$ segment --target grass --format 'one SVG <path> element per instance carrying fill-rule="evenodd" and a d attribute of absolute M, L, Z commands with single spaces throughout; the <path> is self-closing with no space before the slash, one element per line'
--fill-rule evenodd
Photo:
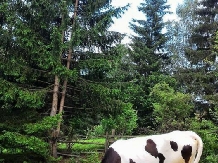
<path fill-rule="evenodd" d="M 69 152 L 77 153 L 81 156 L 79 157 L 74 157 L 62 160 L 61 162 L 64 163 L 100 163 L 100 161 L 103 155 L 103 153 L 98 153 L 97 150 L 100 149 L 104 150 L 104 144 L 106 140 L 105 138 L 91 138 L 93 139 L 82 140 L 78 140 L 78 142 L 84 142 L 88 144 L 74 143 L 71 147 L 71 151 L 68 151 Z M 59 143 L 58 147 L 59 151 L 67 151 L 67 143 Z M 82 152 L 86 152 L 88 153 L 83 153 L 83 155 Z M 94 144 L 97 143 L 99 144 Z M 80 155 L 81 153 L 82 155 Z"/>
<path fill-rule="evenodd" d="M 89 143 L 91 144 L 74 143 L 71 147 L 72 151 L 77 152 L 86 152 L 97 151 L 99 149 L 104 149 L 104 144 L 106 140 L 105 138 L 92 138 L 94 139 L 82 140 L 78 140 L 78 142 L 82 142 Z M 67 144 L 65 143 L 59 143 L 58 148 L 59 149 L 63 150 L 67 149 Z M 99 143 L 100 144 L 95 144 L 95 143 Z"/>

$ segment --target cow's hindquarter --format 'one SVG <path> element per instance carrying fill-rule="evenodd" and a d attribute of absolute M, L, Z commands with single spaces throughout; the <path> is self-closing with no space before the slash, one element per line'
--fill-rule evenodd
<path fill-rule="evenodd" d="M 157 149 L 158 153 L 158 157 L 157 157 L 159 162 L 157 163 L 185 163 L 184 160 L 181 155 L 181 151 L 180 144 L 178 142 L 177 138 L 174 138 L 174 136 L 170 136 L 169 134 L 165 135 L 161 135 L 153 138 L 154 143 L 155 142 Z"/>
<path fill-rule="evenodd" d="M 197 149 L 197 141 L 194 139 L 188 134 L 182 131 L 175 131 L 170 133 L 162 135 L 161 138 L 156 140 L 157 146 L 159 153 L 162 153 L 165 158 L 164 163 L 193 163 L 194 161 Z"/>
<path fill-rule="evenodd" d="M 181 133 L 181 137 L 183 137 L 183 141 L 185 142 L 181 150 L 181 153 L 185 161 L 185 163 L 198 163 L 202 154 L 203 148 L 203 144 L 202 140 L 195 132 L 189 131 L 182 131 Z M 191 150 L 191 154 L 190 156 L 190 152 Z M 180 141 L 181 143 L 183 142 L 181 141 Z"/>

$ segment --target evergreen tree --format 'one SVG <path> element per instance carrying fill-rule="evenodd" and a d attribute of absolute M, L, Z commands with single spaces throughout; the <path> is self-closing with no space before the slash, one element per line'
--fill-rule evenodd
<path fill-rule="evenodd" d="M 137 67 L 137 72 L 139 76 L 145 76 L 145 77 L 151 74 L 154 72 L 160 71 L 163 63 L 162 60 L 165 56 L 164 52 L 163 54 L 164 49 L 164 45 L 166 41 L 166 35 L 162 33 L 162 31 L 165 26 L 164 22 L 163 21 L 163 16 L 170 12 L 166 11 L 171 7 L 168 5 L 166 5 L 166 1 L 160 0 L 148 1 L 150 0 L 145 0 L 145 2 L 140 4 L 139 8 L 137 9 L 145 15 L 145 20 L 141 20 L 133 19 L 131 24 L 130 22 L 130 28 L 137 34 L 131 37 L 132 41 L 131 47 L 133 52 L 130 56 Z"/>
<path fill-rule="evenodd" d="M 119 8 L 115 8 L 110 5 L 111 1 L 97 1 L 95 2 L 91 1 L 79 1 L 76 22 L 76 31 L 74 31 L 76 37 L 72 39 L 74 52 L 72 56 L 72 60 L 71 69 L 76 69 L 78 73 L 78 82 L 70 81 L 68 91 L 69 95 L 66 100 L 66 107 L 65 111 L 70 113 L 68 117 L 70 121 L 65 123 L 67 124 L 71 123 L 72 127 L 72 132 L 76 133 L 85 134 L 88 129 L 93 128 L 94 125 L 98 125 L 105 114 L 105 116 L 109 116 L 110 111 L 116 110 L 119 112 L 122 107 L 119 107 L 122 102 L 117 100 L 116 96 L 112 95 L 111 85 L 107 84 L 111 79 L 112 72 L 116 67 L 125 51 L 124 47 L 120 43 L 124 36 L 119 33 L 108 30 L 113 22 L 113 18 L 119 18 L 127 7 Z M 63 57 L 69 56 L 67 48 L 63 55 Z"/>
<path fill-rule="evenodd" d="M 168 40 L 166 46 L 166 50 L 172 55 L 171 62 L 171 63 L 168 68 L 169 72 L 174 72 L 174 73 L 180 69 L 181 68 L 189 67 L 189 64 L 187 59 L 185 55 L 185 50 L 186 48 L 191 46 L 190 42 L 188 41 L 192 34 L 194 29 L 197 24 L 197 17 L 195 13 L 195 12 L 197 8 L 197 0 L 184 0 L 183 4 L 179 4 L 177 7 L 176 12 L 179 19 L 178 20 L 168 21 L 166 27 Z"/>
<path fill-rule="evenodd" d="M 213 52 L 214 38 L 216 30 L 217 30 L 216 15 L 218 11 L 216 8 L 217 4 L 217 1 L 203 0 L 198 3 L 198 8 L 195 13 L 197 15 L 197 19 L 195 23 L 196 25 L 189 39 L 190 47 L 186 48 L 185 54 L 190 64 L 189 73 L 184 73 L 190 77 L 185 76 L 188 80 L 193 82 L 189 84 L 190 88 L 190 91 L 194 91 L 196 95 L 204 96 L 205 95 L 211 95 L 214 91 L 216 87 L 214 81 L 217 81 L 214 77 L 214 69 L 215 63 L 216 53 Z"/>
<path fill-rule="evenodd" d="M 166 36 L 162 31 L 166 24 L 163 21 L 163 16 L 171 12 L 167 10 L 171 7 L 165 3 L 167 2 L 163 0 L 143 0 L 145 1 L 139 5 L 138 10 L 144 14 L 145 18 L 144 20 L 133 19 L 130 24 L 130 28 L 135 32 L 135 35 L 131 36 L 132 43 L 129 45 L 131 46 L 129 54 L 130 62 L 132 65 L 134 76 L 136 80 L 136 84 L 139 85 L 139 89 L 137 97 L 135 101 L 133 101 L 135 109 L 138 111 L 139 119 L 138 123 L 140 127 L 145 127 L 143 126 L 151 125 L 151 115 L 153 107 L 152 108 L 151 102 L 148 96 L 150 91 L 148 87 L 151 87 L 150 82 L 149 84 L 150 79 L 154 79 L 157 74 L 157 77 L 154 82 L 156 82 L 160 79 L 157 79 L 159 74 L 161 74 L 164 70 L 164 63 L 168 57 L 164 50 L 164 46 L 167 40 Z"/>
<path fill-rule="evenodd" d="M 56 27 L 58 23 L 55 18 L 61 13 L 56 6 L 63 6 L 60 2 L 53 3 L 53 1 L 15 1 L 5 1 L 1 3 L 1 22 L 0 35 L 1 43 L 0 47 L 1 51 L 0 60 L 1 64 L 0 69 L 0 83 L 1 87 L 0 96 L 1 113 L 0 128 L 0 141 L 1 150 L 6 151 L 2 153 L 1 158 L 8 162 L 24 162 L 22 161 L 35 162 L 42 161 L 48 157 L 48 145 L 45 140 L 45 136 L 50 128 L 55 127 L 58 119 L 57 116 L 51 118 L 42 116 L 43 111 L 48 109 L 44 105 L 45 103 L 46 93 L 50 91 L 50 83 L 52 74 L 54 74 L 56 65 L 59 68 L 63 66 L 55 64 L 58 62 L 54 59 L 59 53 L 60 49 L 52 42 Z"/>
<path fill-rule="evenodd" d="M 194 26 L 193 30 L 188 38 L 189 43 L 185 50 L 185 56 L 187 60 L 185 69 L 180 69 L 176 75 L 178 80 L 185 88 L 186 92 L 193 93 L 195 96 L 214 103 L 214 96 L 213 96 L 216 91 L 217 85 L 217 80 L 216 76 L 217 72 L 216 53 L 213 48 L 214 46 L 215 33 L 218 28 L 216 20 L 216 16 L 218 12 L 217 7 L 217 1 L 204 0 L 199 2 L 195 11 L 195 16 L 197 19 L 193 22 Z M 202 109 L 201 111 L 203 112 L 206 110 Z"/>

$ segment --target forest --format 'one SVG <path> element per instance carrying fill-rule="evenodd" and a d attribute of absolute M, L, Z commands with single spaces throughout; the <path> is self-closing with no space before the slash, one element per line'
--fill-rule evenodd
<path fill-rule="evenodd" d="M 145 0 L 138 7 L 138 11 L 145 15 L 145 19 L 141 20 L 136 17 L 129 22 L 129 27 L 136 34 L 129 36 L 130 42 L 125 44 L 121 42 L 127 35 L 118 32 L 109 30 L 115 19 L 121 18 L 131 6 L 130 4 L 120 7 L 113 7 L 110 0 L 1 0 L 0 5 L 0 152 L 0 162 L 7 163 L 27 163 L 58 162 L 62 159 L 58 154 L 58 140 L 63 137 L 72 137 L 76 135 L 98 136 L 115 129 L 117 134 L 124 135 L 149 135 L 169 132 L 175 130 L 191 130 L 199 134 L 204 143 L 204 148 L 200 163 L 218 163 L 218 157 L 218 8 L 218 0 L 185 0 L 177 6 L 176 13 L 179 20 L 164 21 L 163 17 L 170 14 L 170 7 L 165 0 Z M 98 163 L 89 159 L 89 163 Z"/>

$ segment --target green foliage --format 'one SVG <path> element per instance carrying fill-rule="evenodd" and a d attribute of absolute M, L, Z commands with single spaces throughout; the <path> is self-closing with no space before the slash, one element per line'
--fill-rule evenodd
<path fill-rule="evenodd" d="M 169 63 L 165 62 L 170 58 L 166 52 L 165 54 L 163 50 L 167 39 L 166 34 L 162 34 L 162 30 L 165 26 L 165 23 L 163 22 L 163 18 L 165 14 L 169 13 L 168 11 L 170 6 L 166 4 L 166 1 L 160 0 L 145 0 L 138 6 L 138 10 L 143 13 L 146 19 L 142 20 L 133 19 L 130 23 L 130 27 L 135 34 L 130 37 L 132 41 L 130 45 L 131 47 L 129 50 L 129 55 L 125 57 L 124 64 L 127 69 L 126 78 L 123 79 L 128 79 L 135 84 L 134 92 L 133 90 L 134 95 L 130 95 L 131 101 L 129 101 L 133 104 L 133 108 L 138 112 L 138 122 L 139 131 L 135 131 L 141 134 L 145 134 L 144 130 L 148 127 L 154 127 L 153 121 L 151 120 L 151 116 L 153 109 L 150 97 L 149 98 L 150 88 L 152 87 L 165 75 L 161 76 L 160 75 L 165 71 L 164 68 Z M 159 75 L 160 77 L 158 80 Z"/>
<path fill-rule="evenodd" d="M 214 44 L 215 42 L 213 49 L 214 47 L 215 52 L 218 51 L 218 32 L 216 32 L 215 37 Z"/>
<path fill-rule="evenodd" d="M 6 162 L 10 162 L 12 158 L 18 157 L 17 161 L 21 162 L 25 161 L 30 162 L 34 162 L 35 160 L 44 161 L 48 158 L 49 152 L 49 146 L 46 139 L 49 127 L 53 127 L 55 122 L 57 122 L 57 117 L 51 118 L 43 118 L 44 110 L 48 100 L 48 91 L 51 89 L 50 84 L 53 80 L 54 68 L 63 67 L 61 64 L 57 64 L 57 59 L 60 63 L 60 53 L 63 46 L 57 44 L 61 42 L 60 29 L 55 28 L 54 16 L 61 15 L 58 8 L 59 2 L 47 1 L 42 0 L 36 1 L 12 1 L 8 1 L 3 3 L 0 8 L 0 20 L 3 15 L 3 24 L 0 25 L 1 40 L 2 44 L 0 46 L 2 52 L 0 56 L 0 85 L 2 89 L 0 91 L 0 106 L 1 110 L 0 127 L 0 143 L 5 155 L 1 156 Z M 63 72 L 58 71 L 66 76 L 72 74 L 65 70 L 67 69 L 62 69 Z M 15 158 L 12 162 L 16 160 Z"/>
<path fill-rule="evenodd" d="M 201 137 L 203 141 L 204 145 L 202 159 L 201 157 L 201 162 L 204 163 L 208 162 L 215 163 L 218 161 L 217 152 L 218 154 L 218 144 L 216 143 L 218 140 L 217 131 L 218 133 L 218 126 L 217 126 L 210 121 L 208 120 L 202 120 L 201 122 L 194 120 L 191 121 L 190 129 L 197 132 Z"/>
<path fill-rule="evenodd" d="M 169 58 L 167 56 L 167 55 L 160 51 L 164 48 L 164 45 L 167 40 L 166 34 L 162 34 L 162 28 L 163 30 L 165 24 L 163 21 L 163 16 L 170 12 L 168 11 L 170 6 L 166 4 L 166 1 L 160 0 L 144 0 L 140 5 L 138 8 L 140 12 L 141 12 L 145 15 L 146 19 L 145 20 L 141 20 L 133 19 L 131 23 L 130 24 L 130 28 L 137 34 L 134 36 L 132 36 L 132 41 L 131 46 L 133 50 L 130 52 L 130 56 L 132 60 L 132 62 L 136 65 L 135 67 L 138 74 L 138 75 L 146 77 L 154 72 L 158 72 L 161 68 L 161 65 L 165 62 L 163 62 L 165 57 Z"/>
<path fill-rule="evenodd" d="M 111 1 L 98 1 L 98 3 L 90 1 L 79 1 L 79 9 L 72 32 L 70 39 L 72 40 L 66 43 L 73 47 L 74 52 L 73 54 L 71 68 L 76 70 L 78 75 L 75 81 L 71 80 L 69 84 L 71 88 L 67 97 L 66 95 L 65 106 L 71 106 L 76 109 L 65 109 L 66 113 L 73 112 L 65 122 L 66 126 L 71 125 L 66 129 L 69 134 L 79 133 L 80 134 L 86 134 L 95 126 L 99 124 L 102 119 L 110 114 L 115 114 L 121 112 L 123 106 L 123 102 L 120 98 L 120 90 L 115 87 L 110 85 L 110 81 L 118 81 L 114 76 L 115 68 L 120 64 L 121 58 L 126 53 L 126 49 L 123 45 L 119 44 L 124 36 L 118 32 L 108 31 L 108 29 L 113 22 L 113 17 L 120 17 L 123 12 L 127 9 L 127 5 L 121 8 L 115 8 L 110 5 Z M 86 72 L 84 74 L 80 73 L 84 71 Z M 67 50 L 63 52 L 67 54 Z"/>
<path fill-rule="evenodd" d="M 217 79 L 216 75 L 217 73 L 216 52 L 215 39 L 216 41 L 215 33 L 217 30 L 216 21 L 216 17 L 217 11 L 214 6 L 216 7 L 217 1 L 204 0 L 199 2 L 196 0 L 185 0 L 183 4 L 178 7 L 178 14 L 180 18 L 180 24 L 178 29 L 181 35 L 180 38 L 182 39 L 186 38 L 183 42 L 178 48 L 180 55 L 183 59 L 183 67 L 177 68 L 177 72 L 175 74 L 176 79 L 184 90 L 185 91 L 194 95 L 194 98 L 201 96 L 204 100 L 210 101 L 212 96 L 214 96 L 216 91 L 216 83 Z M 207 12 L 207 16 L 205 16 L 205 12 Z M 204 35 L 205 32 L 208 35 Z M 189 63 L 189 65 L 186 64 Z"/>
<path fill-rule="evenodd" d="M 92 130 L 91 128 L 89 133 L 88 131 L 88 135 L 95 136 L 105 135 L 105 129 L 103 125 L 101 124 L 97 125 L 95 125 Z M 103 119 L 102 121 L 104 121 Z"/>
<path fill-rule="evenodd" d="M 191 101 L 191 96 L 188 94 L 184 94 L 180 92 L 177 92 L 167 84 L 165 83 L 159 83 L 154 86 L 150 94 L 153 100 L 154 111 L 153 114 L 154 118 L 159 125 L 159 126 L 162 131 L 165 131 L 177 129 L 184 129 L 188 127 L 188 118 L 191 114 L 193 111 L 193 105 Z"/>
<path fill-rule="evenodd" d="M 15 107 L 19 108 L 26 107 L 38 108 L 42 106 L 43 106 L 44 103 L 43 100 L 45 96 L 46 90 L 35 91 L 31 91 L 27 89 L 20 88 L 15 84 L 13 84 L 5 80 L 0 79 L 0 85 L 3 89 L 0 90 L 0 101 L 4 101 L 6 103 L 15 102 Z"/>
<path fill-rule="evenodd" d="M 132 134 L 134 128 L 135 129 L 137 126 L 137 122 L 136 124 L 137 119 L 137 115 L 135 110 L 132 109 L 132 104 L 128 103 L 127 104 L 123 104 L 122 110 L 120 114 L 116 114 L 112 116 L 112 115 L 108 118 L 106 118 L 102 119 L 101 124 L 93 129 L 95 129 L 93 132 L 97 134 L 98 133 L 103 134 L 107 132 L 107 131 L 109 132 L 113 129 L 115 129 L 117 134 Z"/>
<path fill-rule="evenodd" d="M 169 75 L 154 73 L 153 74 L 148 76 L 147 80 L 143 81 L 147 87 L 148 86 L 151 90 L 156 84 L 161 83 L 165 83 L 169 85 L 171 87 L 175 89 L 178 89 L 177 84 L 177 82 L 175 78 Z"/>
<path fill-rule="evenodd" d="M 24 131 L 28 134 L 35 134 L 39 135 L 40 133 L 44 133 L 52 129 L 57 127 L 58 122 L 60 121 L 60 116 L 62 115 L 58 114 L 54 116 L 52 116 L 44 117 L 42 120 L 36 123 L 25 124 L 24 127 Z"/>
<path fill-rule="evenodd" d="M 143 95 L 144 94 L 141 94 L 143 91 L 141 87 L 137 84 L 136 85 L 133 81 L 132 83 L 120 83 L 119 87 L 121 87 L 120 93 L 120 97 L 124 102 L 128 102 L 133 103 L 137 100 L 143 105 L 144 100 Z"/>
<path fill-rule="evenodd" d="M 47 157 L 49 151 L 48 150 L 48 144 L 44 142 L 45 141 L 34 136 L 30 136 L 21 134 L 14 132 L 3 131 L 1 135 L 0 134 L 1 149 L 3 149 L 2 152 L 7 155 L 8 154 L 14 154 L 29 153 L 36 154 L 40 157 Z M 4 156 L 5 155 L 1 156 L 4 157 Z"/>

